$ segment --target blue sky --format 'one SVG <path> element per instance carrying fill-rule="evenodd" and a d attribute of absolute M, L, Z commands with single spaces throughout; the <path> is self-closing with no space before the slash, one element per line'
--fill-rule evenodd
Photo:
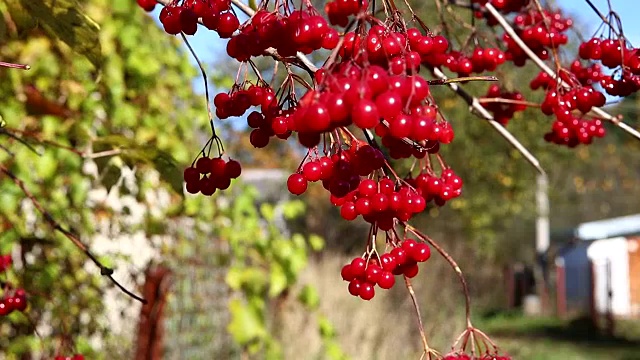
<path fill-rule="evenodd" d="M 190 42 L 201 60 L 206 63 L 210 63 L 218 59 L 222 56 L 226 55 L 225 49 L 227 41 L 219 38 L 215 32 L 205 31 L 201 27 L 195 36 L 189 37 Z M 638 0 L 610 0 L 612 6 L 621 18 L 625 35 L 635 47 L 640 47 L 640 22 L 637 16 L 637 8 L 640 3 Z M 588 38 L 594 33 L 601 24 L 601 20 L 591 9 L 588 5 L 585 0 L 557 0 L 557 2 L 565 12 L 573 17 L 577 23 L 585 27 L 584 37 Z M 592 0 L 592 3 L 604 14 L 608 14 L 608 9 L 607 0 Z M 202 82 L 196 82 L 195 85 L 198 90 L 202 90 Z M 157 18 L 159 11 L 158 6 L 153 15 L 156 20 Z M 415 1 L 426 1 L 424 0 L 412 0 Z M 246 17 L 240 19 L 242 22 Z"/>

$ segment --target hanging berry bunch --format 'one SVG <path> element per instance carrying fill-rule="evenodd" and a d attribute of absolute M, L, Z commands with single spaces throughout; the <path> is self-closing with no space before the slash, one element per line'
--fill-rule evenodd
<path fill-rule="evenodd" d="M 24 312 L 28 306 L 26 293 L 24 289 L 14 287 L 10 282 L 1 280 L 4 276 L 6 279 L 6 273 L 12 266 L 13 262 L 10 254 L 0 254 L 0 319 L 4 316 L 8 315 L 15 311 Z"/>

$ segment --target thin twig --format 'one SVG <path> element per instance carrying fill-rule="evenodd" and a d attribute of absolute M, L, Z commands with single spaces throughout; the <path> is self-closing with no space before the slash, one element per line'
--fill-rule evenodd
<path fill-rule="evenodd" d="M 541 166 L 539 160 L 523 145 L 502 125 L 498 122 L 494 120 L 492 114 L 485 108 L 481 104 L 479 100 L 471 95 L 456 83 L 448 83 L 447 85 L 462 98 L 485 120 L 506 140 L 523 155 L 528 162 L 542 175 L 547 176 L 546 173 Z M 437 68 L 432 68 L 432 71 L 435 76 L 441 79 L 445 79 L 448 77 Z"/>
<path fill-rule="evenodd" d="M 473 328 L 471 321 L 471 310 L 470 303 L 471 305 L 469 290 L 468 285 L 464 276 L 459 266 L 455 260 L 441 247 L 432 239 L 426 235 L 423 234 L 411 225 L 404 223 L 403 226 L 412 233 L 419 238 L 424 241 L 428 242 L 450 265 L 454 270 L 459 279 L 462 286 L 465 299 L 465 316 L 466 320 L 467 328 Z"/>
<path fill-rule="evenodd" d="M 498 81 L 499 79 L 495 76 L 468 76 L 466 77 L 450 78 L 430 80 L 428 82 L 429 85 L 444 85 L 452 83 L 460 83 L 474 81 Z"/>
<path fill-rule="evenodd" d="M 205 89 L 206 105 L 207 107 L 208 117 L 210 124 L 213 136 L 217 137 L 214 124 L 213 118 L 213 114 L 211 109 L 209 92 L 208 81 L 207 75 L 203 65 L 196 53 L 191 46 L 184 33 L 182 31 L 180 34 L 189 50 L 192 55 L 196 61 L 198 65 L 202 75 Z"/>
<path fill-rule="evenodd" d="M 0 67 L 14 68 L 17 69 L 26 70 L 30 70 L 31 67 L 29 65 L 23 64 L 9 63 L 0 61 Z"/>
<path fill-rule="evenodd" d="M 411 297 L 416 314 L 417 317 L 419 330 L 424 350 L 424 354 L 430 359 L 430 348 L 428 344 L 422 320 L 421 318 L 421 314 L 416 296 L 412 286 L 411 282 L 407 276 L 403 276 L 404 278 L 406 287 Z"/>
<path fill-rule="evenodd" d="M 44 207 L 40 203 L 30 191 L 26 187 L 23 181 L 20 179 L 2 164 L 0 164 L 0 171 L 9 177 L 22 191 L 25 195 L 42 215 L 48 224 L 57 231 L 61 233 L 67 238 L 91 260 L 100 270 L 100 274 L 109 278 L 115 286 L 116 286 L 127 295 L 136 300 L 146 304 L 146 300 L 127 289 L 112 277 L 114 270 L 102 264 L 89 249 L 79 238 L 77 235 L 62 227 Z"/>

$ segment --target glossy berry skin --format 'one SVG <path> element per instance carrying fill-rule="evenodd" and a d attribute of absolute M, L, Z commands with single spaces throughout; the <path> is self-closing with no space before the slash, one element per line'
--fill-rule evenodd
<path fill-rule="evenodd" d="M 289 176 L 287 183 L 287 187 L 290 193 L 296 195 L 300 195 L 306 191 L 307 187 L 307 181 L 303 175 L 295 173 Z"/>

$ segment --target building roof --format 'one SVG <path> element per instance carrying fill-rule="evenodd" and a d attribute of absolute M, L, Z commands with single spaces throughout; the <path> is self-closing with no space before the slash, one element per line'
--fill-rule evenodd
<path fill-rule="evenodd" d="M 589 222 L 586 222 L 579 225 L 574 229 L 574 233 L 575 237 L 581 240 L 591 240 L 604 239 L 619 236 L 624 236 L 640 234 L 640 214 L 626 216 Z"/>

